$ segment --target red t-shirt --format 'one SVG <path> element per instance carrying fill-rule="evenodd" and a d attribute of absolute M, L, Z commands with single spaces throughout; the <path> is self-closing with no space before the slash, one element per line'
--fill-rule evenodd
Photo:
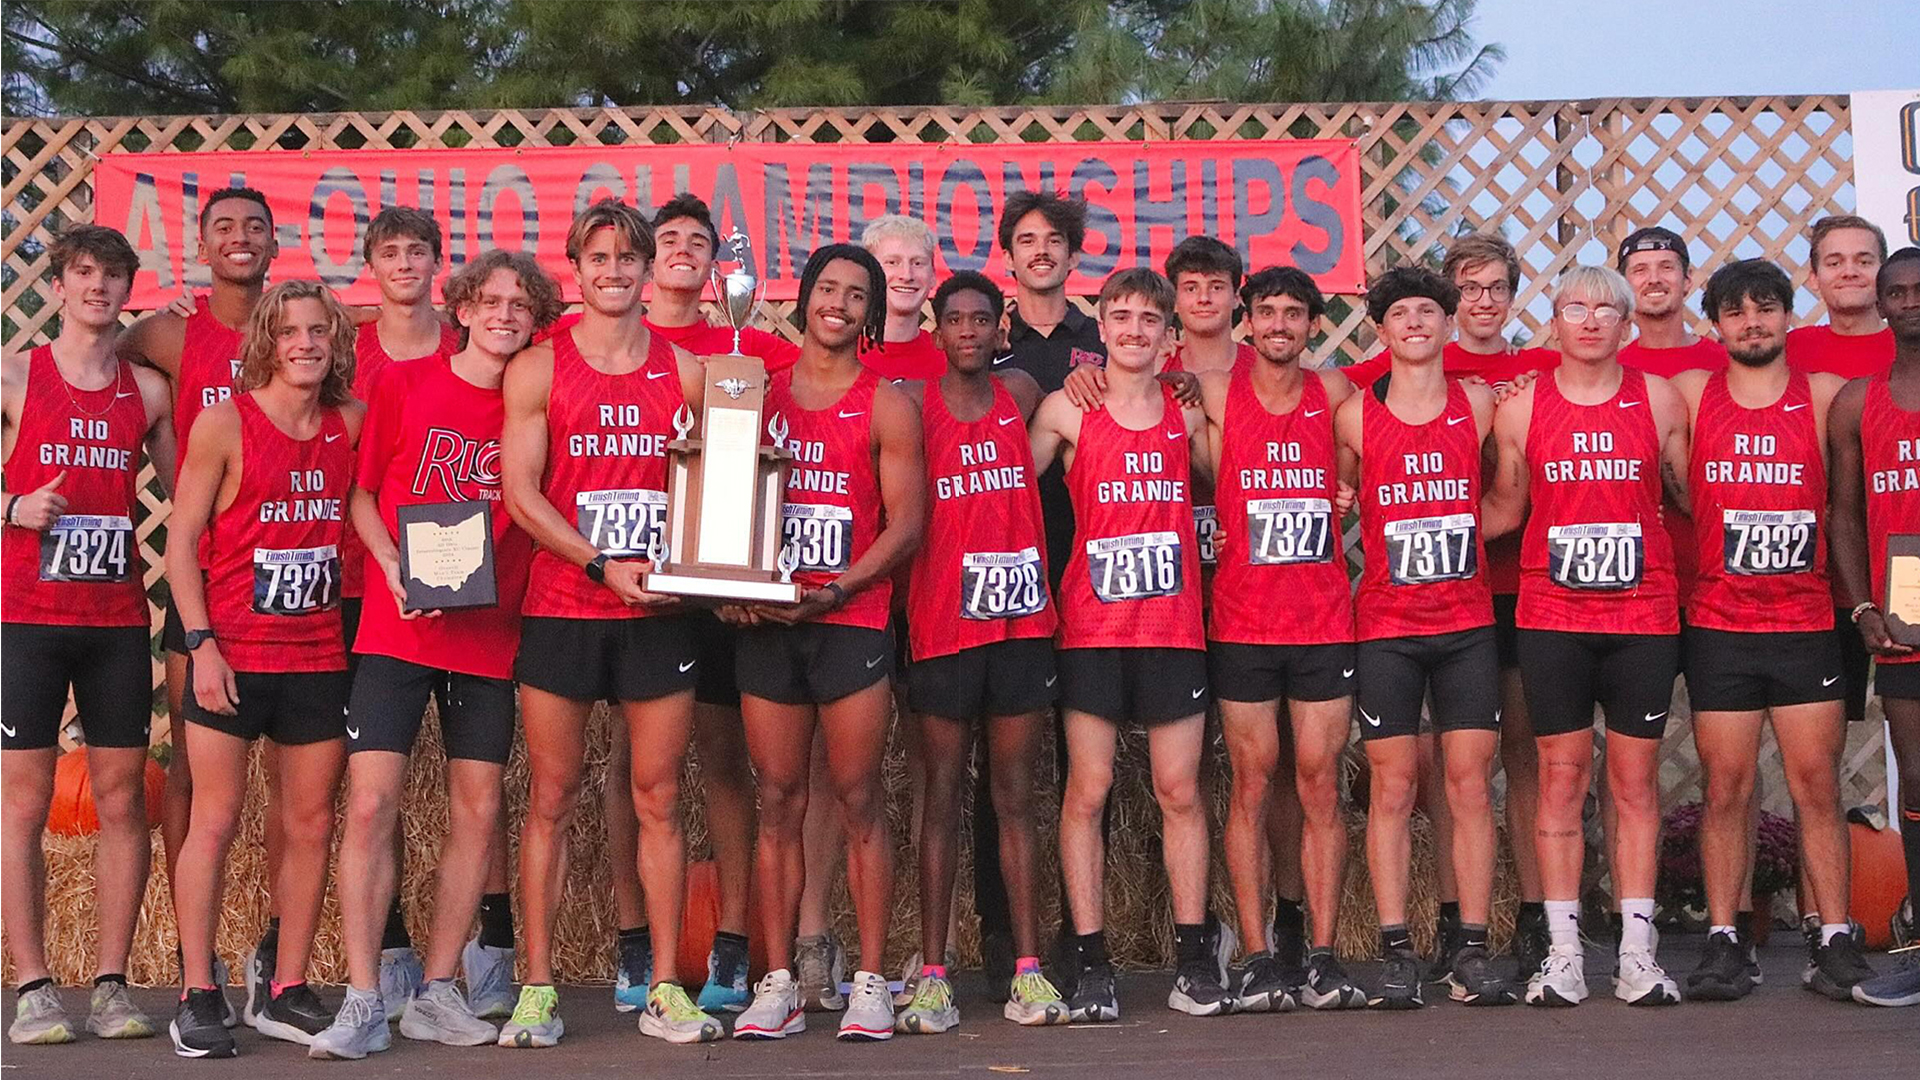
<path fill-rule="evenodd" d="M 1458 379 L 1477 376 L 1497 388 L 1530 371 L 1544 373 L 1558 366 L 1561 356 L 1556 350 L 1536 347 L 1495 354 L 1484 354 L 1468 351 L 1457 340 L 1446 343 L 1443 353 L 1443 370 L 1449 379 Z M 1356 387 L 1366 388 L 1391 369 L 1391 355 L 1385 351 L 1342 370 Z"/>
<path fill-rule="evenodd" d="M 1829 324 L 1796 328 L 1788 333 L 1786 341 L 1786 359 L 1790 368 L 1805 373 L 1830 373 L 1848 379 L 1885 374 L 1890 368 L 1896 349 L 1890 326 L 1866 335 L 1843 335 L 1836 333 Z"/>
<path fill-rule="evenodd" d="M 1872 377 L 1866 392 L 1861 425 L 1872 598 L 1884 606 L 1887 602 L 1887 550 L 1889 537 L 1897 532 L 1920 533 L 1920 411 L 1907 412 L 1894 403 L 1888 378 L 1884 375 Z M 1920 663 L 1920 652 L 1901 656 L 1877 656 L 1877 664 Z"/>
<path fill-rule="evenodd" d="M 356 332 L 354 388 L 355 395 L 371 406 L 375 398 L 378 384 L 387 368 L 394 364 L 409 361 L 396 361 L 386 350 L 378 337 L 377 320 L 361 324 Z M 363 597 L 365 590 L 364 572 L 367 564 L 366 552 L 357 532 L 349 525 L 342 551 L 344 581 L 341 596 L 354 600 Z M 442 323 L 439 343 L 429 357 L 449 356 L 460 349 L 460 330 Z"/>
<path fill-rule="evenodd" d="M 1699 338 L 1689 345 L 1666 348 L 1652 348 L 1644 346 L 1637 339 L 1623 346 L 1619 354 L 1619 361 L 1623 366 L 1670 379 L 1676 375 L 1689 370 L 1722 370 L 1731 360 L 1724 345 L 1715 339 Z"/>
<path fill-rule="evenodd" d="M 817 410 L 803 409 L 792 396 L 792 373 L 784 372 L 770 380 L 763 410 L 770 424 L 782 418 L 788 426 L 787 446 L 793 453 L 783 509 L 783 537 L 800 559 L 792 580 L 811 589 L 834 582 L 865 554 L 878 536 L 884 512 L 871 434 L 873 399 L 880 377 L 865 369 L 836 402 Z M 843 606 L 810 621 L 881 630 L 889 624 L 893 579 L 884 577 L 849 597 Z"/>
<path fill-rule="evenodd" d="M 695 355 L 723 355 L 733 352 L 733 332 L 731 328 L 703 321 L 675 327 L 660 326 L 649 319 L 642 319 L 649 330 L 670 343 L 681 347 Z M 779 335 L 751 326 L 741 330 L 741 353 L 759 358 L 770 373 L 791 367 L 799 355 L 799 346 Z M 569 330 L 580 321 L 581 315 L 576 312 L 564 315 L 549 327 L 535 335 L 534 342 L 542 342 L 565 330 Z"/>
<path fill-rule="evenodd" d="M 357 485 L 375 493 L 388 534 L 399 541 L 397 508 L 404 505 L 486 501 L 494 539 L 494 570 L 498 600 L 495 606 L 444 611 L 439 617 L 404 620 L 375 560 L 364 555 L 367 591 L 354 652 L 387 656 L 431 668 L 495 678 L 510 678 L 519 636 L 520 615 L 532 552 L 531 539 L 511 520 L 501 496 L 499 441 L 504 417 L 502 390 L 477 387 L 457 375 L 443 356 L 398 364 L 383 376 L 383 391 L 370 408 L 360 442 Z"/>
<path fill-rule="evenodd" d="M 946 355 L 937 347 L 930 332 L 921 330 L 915 338 L 905 341 L 883 341 L 877 349 L 865 350 L 860 355 L 861 364 L 883 378 L 893 381 L 912 380 L 934 380 L 944 375 L 947 365 Z"/>

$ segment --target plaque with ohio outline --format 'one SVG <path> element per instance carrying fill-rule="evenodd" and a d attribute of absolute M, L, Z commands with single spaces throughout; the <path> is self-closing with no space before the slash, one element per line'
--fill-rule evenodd
<path fill-rule="evenodd" d="M 1898 643 L 1911 646 L 1920 646 L 1920 533 L 1891 534 L 1886 542 L 1885 595 L 1880 598 L 1890 635 Z"/>
<path fill-rule="evenodd" d="M 405 611 L 453 610 L 494 606 L 498 599 L 491 502 L 484 500 L 396 506 L 397 539 L 402 584 L 406 594 Z"/>

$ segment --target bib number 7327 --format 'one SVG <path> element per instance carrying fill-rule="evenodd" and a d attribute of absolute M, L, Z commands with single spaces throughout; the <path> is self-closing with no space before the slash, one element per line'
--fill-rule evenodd
<path fill-rule="evenodd" d="M 1644 537 L 1640 523 L 1590 523 L 1548 527 L 1547 534 L 1550 578 L 1563 587 L 1586 590 L 1629 590 L 1640 585 L 1644 563 Z"/>
<path fill-rule="evenodd" d="M 1813 569 L 1818 527 L 1817 515 L 1810 510 L 1758 511 L 1728 509 L 1723 511 L 1723 550 L 1726 573 L 1749 576 L 1807 572 Z"/>
<path fill-rule="evenodd" d="M 1277 565 L 1327 562 L 1331 554 L 1332 509 L 1330 500 L 1322 498 L 1276 498 L 1248 500 L 1247 507 L 1249 562 L 1254 565 Z"/>
<path fill-rule="evenodd" d="M 63 515 L 41 533 L 39 577 L 41 581 L 104 583 L 121 583 L 129 580 L 133 528 L 131 520 L 126 516 Z"/>
<path fill-rule="evenodd" d="M 650 550 L 652 538 L 664 529 L 668 497 L 664 491 L 648 489 L 583 490 L 576 495 L 577 530 L 601 552 L 614 557 L 646 556 Z"/>
<path fill-rule="evenodd" d="M 1178 533 L 1169 531 L 1095 539 L 1086 543 L 1087 565 L 1094 593 L 1104 604 L 1180 594 L 1183 587 L 1181 540 Z"/>
<path fill-rule="evenodd" d="M 340 561 L 336 545 L 299 549 L 278 549 L 256 548 L 254 554 L 254 587 L 253 610 L 260 614 L 288 616 L 305 615 L 337 607 L 340 576 Z"/>
<path fill-rule="evenodd" d="M 974 620 L 1012 619 L 1036 614 L 1045 608 L 1048 599 L 1047 586 L 1038 548 L 1029 547 L 1017 552 L 971 552 L 963 554 L 961 562 L 961 618 Z"/>
<path fill-rule="evenodd" d="M 1477 571 L 1477 517 L 1468 513 L 1387 522 L 1384 528 L 1391 584 L 1412 585 L 1473 578 Z"/>

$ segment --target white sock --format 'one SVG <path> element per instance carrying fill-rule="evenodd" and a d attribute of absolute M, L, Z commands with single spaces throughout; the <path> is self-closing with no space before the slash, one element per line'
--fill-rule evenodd
<path fill-rule="evenodd" d="M 1653 928 L 1652 917 L 1655 902 L 1649 898 L 1621 900 L 1623 924 L 1620 946 L 1621 950 L 1634 948 L 1651 951 L 1653 944 Z"/>
<path fill-rule="evenodd" d="M 1580 903 L 1576 900 L 1557 901 L 1547 899 L 1544 903 L 1552 946 L 1579 946 L 1579 921 Z"/>
<path fill-rule="evenodd" d="M 1724 933 L 1736 943 L 1739 943 L 1739 936 L 1736 927 L 1729 925 L 1710 925 L 1708 935 L 1710 938 L 1715 934 Z"/>
<path fill-rule="evenodd" d="M 1821 941 L 1823 946 L 1831 944 L 1835 938 L 1851 933 L 1851 926 L 1846 923 L 1821 923 Z"/>

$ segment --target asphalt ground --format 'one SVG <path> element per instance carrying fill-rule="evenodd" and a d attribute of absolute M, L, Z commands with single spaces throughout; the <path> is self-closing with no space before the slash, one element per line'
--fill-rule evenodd
<path fill-rule="evenodd" d="M 228 1062 L 176 1058 L 166 1037 L 114 1043 L 84 1035 L 73 1045 L 0 1049 L 0 1075 L 38 1080 L 170 1077 L 450 1077 L 469 1080 L 578 1076 L 666 1078 L 1001 1076 L 1194 1080 L 1235 1077 L 1390 1078 L 1685 1078 L 1689 1080 L 1758 1080 L 1775 1077 L 1920 1077 L 1920 1009 L 1881 1009 L 1830 1001 L 1800 989 L 1798 975 L 1805 958 L 1794 934 L 1781 933 L 1761 955 L 1766 983 L 1744 1002 L 1635 1010 L 1611 998 L 1611 955 L 1589 952 L 1590 1001 L 1576 1009 L 1468 1008 L 1446 1001 L 1444 987 L 1428 987 L 1426 1009 L 1407 1013 L 1350 1012 L 1191 1018 L 1165 1008 L 1168 974 L 1130 973 L 1121 978 L 1122 1019 L 1117 1024 L 1028 1029 L 1003 1021 L 975 972 L 956 973 L 963 1025 L 943 1036 L 898 1036 L 884 1044 L 842 1044 L 833 1039 L 834 1014 L 812 1014 L 810 1030 L 781 1042 L 671 1046 L 638 1035 L 635 1016 L 614 1013 L 606 986 L 567 987 L 561 994 L 567 1037 L 547 1050 L 456 1049 L 395 1038 L 393 1049 L 359 1062 L 310 1061 L 302 1048 L 239 1029 L 240 1056 Z M 1661 957 L 1677 978 L 1694 965 L 1698 939 L 1664 943 Z M 134 999 L 164 1026 L 176 996 L 167 989 L 139 989 Z M 79 987 L 62 992 L 75 1021 L 83 1023 L 86 997 Z M 1363 985 L 1375 974 L 1374 964 L 1352 968 Z M 1892 961 L 1876 954 L 1872 962 L 1883 971 Z M 334 1004 L 339 991 L 328 987 L 322 997 Z"/>

